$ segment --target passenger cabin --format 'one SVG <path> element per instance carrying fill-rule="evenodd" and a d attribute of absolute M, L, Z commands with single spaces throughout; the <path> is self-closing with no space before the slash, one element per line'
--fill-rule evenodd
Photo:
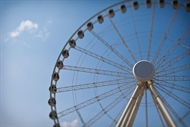
<path fill-rule="evenodd" d="M 122 13 L 125 13 L 126 11 L 126 6 L 124 4 L 120 6 L 120 9 Z"/>
<path fill-rule="evenodd" d="M 89 22 L 87 25 L 88 30 L 92 30 L 93 29 L 93 25 L 92 22 Z"/>
<path fill-rule="evenodd" d="M 69 51 L 65 49 L 65 50 L 62 51 L 62 54 L 64 58 L 68 58 L 69 56 Z"/>
<path fill-rule="evenodd" d="M 59 75 L 56 71 L 52 76 L 52 77 L 54 81 L 58 81 L 59 79 Z"/>
<path fill-rule="evenodd" d="M 48 104 L 51 106 L 55 106 L 56 105 L 56 101 L 55 98 L 51 98 L 48 100 Z"/>
<path fill-rule="evenodd" d="M 54 124 L 54 126 L 52 127 L 62 127 L 58 124 Z"/>
<path fill-rule="evenodd" d="M 177 9 L 179 5 L 177 0 L 173 0 L 172 3 L 173 8 L 176 9 Z"/>
<path fill-rule="evenodd" d="M 58 67 L 56 68 L 62 69 L 63 67 L 64 66 L 62 61 L 60 60 L 59 60 L 56 65 Z"/>
<path fill-rule="evenodd" d="M 84 33 L 81 29 L 80 32 L 79 30 L 77 34 L 80 39 L 82 39 L 84 37 Z"/>
<path fill-rule="evenodd" d="M 146 7 L 149 8 L 150 8 L 152 4 L 151 1 L 152 0 L 146 0 Z"/>
<path fill-rule="evenodd" d="M 100 24 L 103 23 L 104 19 L 102 15 L 99 15 L 97 18 L 97 19 Z"/>
<path fill-rule="evenodd" d="M 109 17 L 112 18 L 114 17 L 115 13 L 113 9 L 110 9 L 108 12 Z"/>
<path fill-rule="evenodd" d="M 69 41 L 69 44 L 71 48 L 75 48 L 76 44 L 76 41 L 72 39 L 72 40 Z"/>
<path fill-rule="evenodd" d="M 57 89 L 55 85 L 51 85 L 49 88 L 50 93 L 56 93 Z"/>
<path fill-rule="evenodd" d="M 161 7 L 162 9 L 165 5 L 165 1 L 163 0 L 159 0 L 160 9 Z"/>
<path fill-rule="evenodd" d="M 56 111 L 51 111 L 49 115 L 50 118 L 54 120 L 58 118 L 57 115 Z"/>
<path fill-rule="evenodd" d="M 189 12 L 190 12 L 190 2 L 186 3 L 186 11 Z"/>
<path fill-rule="evenodd" d="M 135 10 L 138 10 L 139 6 L 138 2 L 136 0 L 134 3 L 133 1 L 133 6 Z"/>

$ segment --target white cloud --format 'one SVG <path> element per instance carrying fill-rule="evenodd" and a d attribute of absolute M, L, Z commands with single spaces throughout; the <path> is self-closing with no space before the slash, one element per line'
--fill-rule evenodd
<path fill-rule="evenodd" d="M 67 121 L 63 122 L 62 126 L 65 127 L 77 127 L 78 125 L 78 120 L 76 119 L 70 122 L 65 122 Z"/>
<path fill-rule="evenodd" d="M 19 36 L 21 32 L 25 31 L 29 31 L 30 32 L 35 29 L 38 29 L 38 24 L 36 23 L 31 22 L 33 21 L 27 20 L 26 21 L 22 21 L 18 27 L 16 29 L 9 33 L 9 36 L 13 38 Z"/>

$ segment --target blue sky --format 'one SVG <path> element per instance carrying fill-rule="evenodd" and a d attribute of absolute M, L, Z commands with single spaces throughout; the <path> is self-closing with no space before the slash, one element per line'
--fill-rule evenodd
<path fill-rule="evenodd" d="M 79 1 L 75 0 L 51 1 L 42 0 L 38 1 L 34 0 L 14 0 L 16 1 L 8 0 L 0 0 L 0 76 L 0 104 L 1 108 L 0 113 L 0 125 L 3 127 L 49 127 L 53 126 L 53 121 L 49 117 L 50 107 L 47 102 L 49 98 L 49 87 L 54 66 L 59 55 L 64 45 L 75 31 L 88 19 L 101 10 L 117 2 L 117 0 L 111 0 L 97 1 L 85 0 Z M 75 127 L 76 124 L 80 125 L 79 119 L 73 119 L 73 116 L 68 116 L 68 118 L 62 118 L 62 125 L 65 127 Z M 85 59 L 87 63 L 80 61 L 83 66 L 91 64 L 91 67 L 100 66 L 104 67 L 105 69 L 109 69 L 109 66 L 99 65 L 96 63 L 90 63 L 87 56 Z M 76 53 L 76 56 L 66 62 L 67 66 L 69 64 L 74 66 L 73 62 L 77 62 L 77 53 L 73 51 L 72 54 Z M 185 31 L 187 25 L 190 18 L 187 18 L 184 22 L 183 27 L 177 32 Z M 67 103 L 65 107 L 71 106 L 71 102 L 72 96 L 64 101 Z M 132 47 L 132 50 L 139 55 L 135 44 L 128 45 Z M 69 76 L 73 74 L 69 72 L 66 74 L 61 71 L 61 74 L 69 79 Z M 164 24 L 164 20 L 160 20 L 163 24 L 156 28 L 164 28 L 169 24 Z M 80 41 L 83 48 L 88 44 L 84 43 L 87 40 Z M 189 37 L 184 42 L 184 44 L 189 46 Z M 79 98 L 78 101 L 83 98 L 82 93 L 77 94 Z M 90 109 L 96 109 L 95 107 L 86 108 L 86 111 L 80 111 L 84 113 Z M 96 77 L 100 82 L 100 79 L 110 79 L 106 77 Z M 157 49 L 158 45 L 154 44 L 152 51 L 155 53 L 154 48 Z M 171 35 L 177 35 L 174 39 L 179 38 L 179 34 L 175 33 Z M 145 28 L 140 24 L 136 24 L 143 30 Z M 58 96 L 58 100 L 62 101 L 62 96 Z M 178 29 L 178 25 L 174 25 L 174 29 Z M 118 109 L 114 109 L 111 113 L 113 114 Z M 189 63 L 189 57 L 184 61 Z M 89 77 L 89 81 L 94 78 L 93 76 Z M 100 48 L 99 51 L 103 53 L 104 50 Z M 189 103 L 190 101 L 189 96 L 186 96 Z M 115 38 L 111 41 L 116 42 L 117 38 Z M 129 54 L 126 58 L 132 59 Z M 83 83 L 80 79 L 77 84 Z M 61 108 L 63 102 L 57 107 Z M 183 20 L 185 15 L 180 15 Z M 155 42 L 159 39 L 155 37 L 154 40 Z M 161 34 L 157 33 L 157 36 L 161 37 Z M 105 36 L 105 39 L 109 39 L 109 36 Z M 178 51 L 184 50 L 184 48 L 180 48 Z M 62 83 L 69 83 L 61 80 Z M 140 110 L 140 115 L 144 112 Z M 91 111 L 92 115 L 96 111 Z M 164 12 L 158 12 L 158 15 Z M 90 51 L 96 51 L 94 48 Z M 110 52 L 105 55 L 109 56 Z M 165 20 L 169 22 L 169 18 Z M 123 31 L 123 27 L 119 30 Z M 169 48 L 165 47 L 165 51 Z M 113 60 L 117 61 L 117 57 Z M 189 76 L 189 72 L 185 72 Z M 91 91 L 87 91 L 88 95 Z M 180 14 L 183 14 L 183 9 Z M 99 93 L 103 92 L 100 89 Z M 89 96 L 94 97 L 94 94 Z M 184 84 L 187 85 L 188 81 Z M 101 104 L 107 103 L 106 101 Z M 146 24 L 146 21 L 142 22 Z M 170 9 L 168 13 L 172 10 Z M 111 35 L 115 33 L 110 33 Z M 134 36 L 130 38 L 136 37 Z M 111 58 L 112 54 L 109 58 Z M 137 121 L 137 125 L 139 125 Z"/>
<path fill-rule="evenodd" d="M 0 0 L 0 28 L 1 32 L 0 36 L 1 58 L 1 74 L 0 78 L 1 82 L 1 126 L 15 126 L 52 126 L 53 122 L 49 117 L 50 107 L 47 102 L 49 98 L 49 91 L 48 89 L 50 84 L 51 76 L 56 60 L 62 48 L 66 42 L 79 26 L 94 14 L 108 6 L 112 5 L 116 1 L 106 1 L 102 2 L 88 1 L 71 1 L 67 0 L 61 1 L 47 1 L 43 0 L 39 1 L 33 1 L 31 0 L 27 1 L 17 0 L 13 1 L 5 0 Z"/>

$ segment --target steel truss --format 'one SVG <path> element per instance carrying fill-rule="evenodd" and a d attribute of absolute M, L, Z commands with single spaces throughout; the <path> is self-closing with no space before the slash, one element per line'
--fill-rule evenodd
<path fill-rule="evenodd" d="M 61 117 L 71 113 L 77 110 L 81 109 L 94 103 L 101 100 L 114 95 L 114 94 L 118 94 L 117 93 L 121 91 L 119 90 L 125 90 L 129 89 L 135 85 L 124 85 L 122 86 L 120 88 L 120 86 L 105 93 L 101 94 L 100 95 L 90 99 L 81 103 L 70 108 L 60 112 L 59 114 L 58 112 L 59 117 Z"/>
<path fill-rule="evenodd" d="M 186 10 L 190 12 L 189 4 L 184 4 L 180 3 L 176 0 L 172 0 L 172 2 L 163 2 L 159 0 L 159 2 L 148 0 L 145 2 L 140 2 L 132 0 L 126 0 L 128 2 L 132 3 L 132 5 L 125 4 L 125 1 L 116 4 L 98 13 L 87 21 L 78 29 L 76 31 L 68 41 L 62 50 L 57 61 L 52 75 L 51 86 L 49 87 L 50 95 L 48 102 L 51 107 L 50 117 L 54 122 L 54 127 L 60 127 L 59 119 L 72 114 L 77 115 L 81 122 L 80 125 L 84 127 L 90 127 L 106 115 L 111 119 L 111 126 L 122 127 L 132 127 L 143 96 L 145 93 L 145 111 L 146 127 L 148 127 L 150 121 L 148 115 L 149 110 L 148 106 L 149 106 L 147 93 L 149 89 L 154 104 L 159 116 L 160 121 L 163 127 L 167 126 L 170 127 L 176 127 L 179 122 L 182 126 L 187 127 L 184 119 L 190 115 L 190 102 L 172 91 L 182 92 L 186 94 L 190 94 L 190 88 L 186 84 L 190 82 L 190 77 L 188 72 L 190 69 L 190 63 L 179 63 L 183 60 L 186 61 L 190 56 L 190 48 L 184 44 L 189 37 L 190 33 L 190 27 L 188 26 L 182 34 L 174 40 L 167 38 L 174 37 L 172 32 L 177 19 L 180 11 L 180 6 L 185 6 Z M 158 3 L 162 9 L 165 3 L 170 4 L 175 8 L 175 12 L 171 17 L 170 22 L 166 28 L 160 42 L 156 48 L 152 44 L 157 36 L 154 35 L 157 31 L 154 26 L 156 25 L 155 19 L 159 17 L 156 16 L 157 5 Z M 152 11 L 149 15 L 152 20 L 148 25 L 148 30 L 140 32 L 137 28 L 135 16 L 130 8 L 138 9 L 138 6 L 145 4 L 149 8 L 152 4 L 153 8 Z M 144 57 L 154 65 L 155 74 L 151 79 L 141 80 L 135 79 L 133 70 L 134 62 L 136 63 Z M 95 44 L 89 49 L 78 46 L 80 42 L 76 42 L 89 34 L 96 39 L 99 44 L 113 53 L 114 58 L 105 56 L 106 51 L 103 55 L 97 50 L 91 50 Z M 121 31 L 118 25 L 124 25 L 120 20 L 116 21 L 113 19 L 114 13 L 121 11 L 123 14 L 127 8 L 131 12 L 130 19 L 134 28 L 123 36 Z M 75 50 L 77 53 L 79 52 L 93 60 L 97 60 L 98 62 L 96 68 L 82 64 L 87 59 L 80 57 L 76 65 L 76 66 L 65 65 L 64 61 L 69 57 L 69 53 L 71 49 Z M 56 95 L 67 94 L 66 92 L 72 93 L 73 97 L 74 105 L 70 106 L 66 109 L 60 110 L 56 108 Z M 58 85 L 59 75 L 60 71 L 69 72 L 73 71 L 78 73 L 74 74 L 73 79 L 69 84 L 63 85 L 64 87 Z M 177 113 L 159 92 L 163 93 L 181 105 L 188 109 L 183 115 Z M 77 92 L 90 89 L 90 90 L 94 89 L 95 95 L 78 103 L 77 96 Z M 88 83 L 82 82 L 84 84 L 77 84 L 78 76 L 84 74 L 94 75 L 94 80 Z M 147 52 L 142 50 L 144 45 L 139 42 L 141 32 L 145 37 L 147 32 L 148 32 L 149 39 L 147 45 Z M 108 39 L 103 36 L 113 30 L 119 41 L 113 43 Z M 97 26 L 96 22 L 100 24 L 104 21 L 109 22 L 110 26 L 104 26 L 107 28 L 100 31 L 92 28 Z M 117 106 L 124 100 L 125 103 L 114 116 L 108 114 Z M 134 45 L 130 43 L 132 42 L 128 36 L 134 37 L 130 35 L 135 35 L 136 41 L 136 46 L 140 57 L 137 55 L 136 50 L 133 52 Z M 84 119 L 83 111 L 92 105 L 92 109 L 87 119 Z M 99 63 L 113 67 L 113 69 L 103 70 L 105 69 L 98 68 Z M 174 42 L 169 48 L 162 52 L 162 50 L 168 40 Z M 105 89 L 105 91 L 98 95 L 98 89 L 105 87 L 110 87 L 109 91 Z M 121 51 L 120 48 L 115 48 L 121 44 L 127 51 L 126 55 Z M 101 81 L 98 76 L 110 76 L 109 80 Z M 96 111 L 94 111 L 94 104 L 99 104 L 100 108 Z M 113 60 L 115 57 L 120 59 L 121 63 Z M 104 100 L 109 101 L 104 107 Z M 180 46 L 186 47 L 182 52 Z M 172 117 L 176 118 L 177 122 L 175 123 Z M 116 5 L 120 6 L 120 8 L 116 9 Z M 177 52 L 175 56 L 171 56 L 176 52 Z M 136 15 L 140 17 L 144 15 Z M 77 64 L 81 61 L 81 65 Z M 155 52 L 152 57 L 152 52 Z M 112 102 L 108 99 L 113 99 Z M 145 57 L 144 54 L 148 54 Z M 132 58 L 131 60 L 127 58 Z"/>
<path fill-rule="evenodd" d="M 90 68 L 81 67 L 73 66 L 65 65 L 63 68 L 65 70 L 75 71 L 82 72 L 91 73 L 95 74 L 99 74 L 113 76 L 119 77 L 134 78 L 131 76 L 129 76 L 129 73 L 120 72 L 105 70 Z"/>
<path fill-rule="evenodd" d="M 108 59 L 104 57 L 89 51 L 85 49 L 78 46 L 76 46 L 75 49 L 90 56 L 95 58 L 106 63 L 107 63 L 120 69 L 123 70 L 127 71 L 130 75 L 131 73 L 131 69 L 128 68 L 122 65 L 120 65 L 120 64 Z"/>
<path fill-rule="evenodd" d="M 123 113 L 118 122 L 116 127 L 130 127 L 132 126 L 136 115 L 142 98 L 143 94 L 146 89 L 147 86 L 149 91 L 150 90 L 152 97 L 156 106 L 155 106 L 159 111 L 161 113 L 161 117 L 165 120 L 165 124 L 166 123 L 168 127 L 176 127 L 176 125 L 170 114 L 164 104 L 163 101 L 162 96 L 161 98 L 159 94 L 153 85 L 151 81 L 147 81 L 149 82 L 143 82 L 138 84 L 138 85 L 134 91 Z"/>

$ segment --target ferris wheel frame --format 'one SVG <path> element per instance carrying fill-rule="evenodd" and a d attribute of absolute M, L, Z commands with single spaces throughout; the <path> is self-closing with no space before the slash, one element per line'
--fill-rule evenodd
<path fill-rule="evenodd" d="M 69 57 L 69 51 L 73 48 L 83 53 L 89 54 L 96 59 L 100 59 L 107 63 L 109 63 L 121 69 L 125 69 L 127 74 L 128 73 L 132 74 L 130 69 L 116 63 L 98 55 L 92 52 L 89 52 L 82 48 L 76 46 L 77 39 L 81 39 L 84 37 L 87 30 L 89 31 L 107 46 L 109 47 L 109 44 L 105 41 L 97 34 L 93 32 L 94 24 L 98 23 L 101 24 L 104 22 L 105 17 L 113 18 L 116 12 L 120 11 L 125 14 L 128 8 L 134 8 L 134 10 L 138 10 L 141 5 L 146 5 L 147 8 L 151 8 L 152 6 L 158 4 L 160 8 L 164 8 L 165 4 L 170 4 L 174 9 L 178 9 L 180 6 L 185 7 L 186 11 L 190 13 L 190 1 L 183 5 L 176 0 L 169 2 L 163 0 L 155 1 L 148 0 L 141 2 L 130 0 L 126 0 L 113 5 L 99 12 L 93 16 L 79 27 L 73 34 L 69 39 L 63 48 L 59 55 L 55 65 L 53 71 L 52 77 L 49 89 L 50 93 L 50 98 L 48 102 L 51 107 L 51 111 L 49 115 L 54 122 L 54 127 L 60 127 L 59 117 L 60 117 L 65 113 L 70 112 L 72 112 L 76 109 L 69 109 L 63 113 L 62 111 L 58 117 L 56 106 L 56 93 L 63 91 L 63 89 L 57 89 L 56 85 L 60 77 L 59 73 L 61 69 L 75 70 L 86 71 L 90 71 L 93 73 L 108 73 L 111 75 L 127 75 L 124 73 L 116 73 L 112 71 L 103 72 L 100 70 L 88 68 L 77 68 L 72 66 L 64 65 L 63 63 L 65 59 Z M 133 73 L 134 77 L 137 79 L 138 83 L 135 90 L 132 95 L 127 105 L 116 126 L 118 127 L 127 126 L 132 126 L 137 112 L 142 98 L 145 90 L 149 89 L 153 99 L 156 106 L 164 120 L 167 126 L 171 126 L 173 127 L 177 126 L 167 109 L 162 102 L 166 100 L 164 100 L 154 86 L 152 81 L 156 72 L 152 72 L 152 73 L 144 78 L 144 75 L 140 77 Z M 143 61 L 137 61 L 132 53 L 131 56 L 136 63 L 135 65 L 132 65 L 127 59 L 122 57 L 118 52 L 111 47 L 109 48 L 114 52 L 129 66 L 135 68 L 137 63 Z M 190 52 L 190 48 L 186 46 L 187 48 L 186 52 L 179 57 L 187 56 Z M 181 38 L 182 39 L 190 34 L 190 30 L 188 29 Z M 189 76 L 184 76 L 180 77 L 174 77 L 181 79 L 185 80 L 189 80 Z M 181 42 L 177 42 L 173 47 L 168 53 L 168 54 L 174 50 L 176 45 Z M 162 57 L 158 64 L 167 59 L 167 53 L 166 57 Z M 64 87 L 65 90 L 70 90 L 75 89 L 74 87 Z M 120 8 L 116 10 L 112 9 L 114 7 L 120 5 Z M 150 56 L 150 49 L 147 55 L 148 63 Z M 179 118 L 182 125 L 187 126 L 183 121 L 183 120 Z M 109 12 L 106 15 L 102 15 L 100 14 L 105 11 Z M 168 77 L 156 77 L 161 79 L 162 81 Z M 124 4 L 131 1 L 132 5 L 126 5 Z M 185 66 L 179 69 L 189 68 L 189 65 Z M 160 54 L 157 51 L 154 58 L 155 58 Z M 172 60 L 167 63 L 170 64 L 177 60 Z M 96 17 L 97 20 L 93 22 L 90 21 Z M 85 25 L 87 29 L 81 30 Z M 81 120 L 85 127 L 86 125 L 83 120 Z M 80 112 L 76 110 L 79 116 L 80 118 Z M 72 38 L 77 35 L 78 37 L 75 39 Z M 155 64 L 155 59 L 151 62 Z M 66 48 L 69 44 L 69 48 L 67 50 Z M 118 91 L 112 91 L 113 94 Z M 159 66 L 155 66 L 156 70 Z M 183 90 L 186 88 L 179 88 Z M 173 77 L 170 77 L 171 81 Z M 176 87 L 180 87 L 177 84 Z M 161 48 L 161 46 L 157 48 Z M 85 86 L 88 87 L 90 86 Z M 101 100 L 101 95 L 100 98 Z M 168 102 L 163 102 L 166 103 Z M 129 52 L 130 53 L 130 49 Z"/>

